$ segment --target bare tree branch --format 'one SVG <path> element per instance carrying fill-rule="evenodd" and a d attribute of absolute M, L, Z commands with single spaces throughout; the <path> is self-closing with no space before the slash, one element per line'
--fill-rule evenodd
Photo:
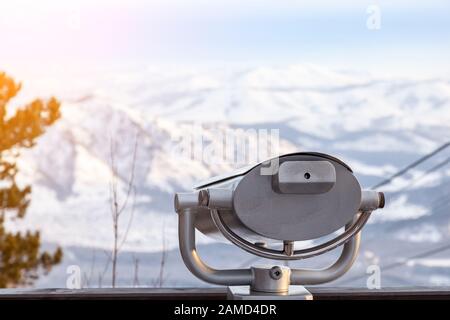
<path fill-rule="evenodd" d="M 83 273 L 84 275 L 84 282 L 83 286 L 90 287 L 90 286 L 94 271 L 96 262 L 96 250 L 93 250 L 92 255 L 91 263 L 90 266 L 89 273 Z"/>
<path fill-rule="evenodd" d="M 123 204 L 119 210 L 119 214 L 127 207 L 129 196 L 130 198 L 131 191 L 134 191 L 134 187 L 135 171 L 137 154 L 138 138 L 138 133 L 136 133 L 135 144 L 134 143 L 133 153 L 132 164 L 130 176 L 128 180 L 128 185 L 124 203 Z"/>
<path fill-rule="evenodd" d="M 102 285 L 102 282 L 105 275 L 109 268 L 109 266 L 112 260 L 112 256 L 111 253 L 105 250 L 103 252 L 107 258 L 107 260 L 105 264 L 104 268 L 102 272 L 99 272 L 98 276 L 99 278 L 99 283 L 98 285 L 101 289 Z"/>
<path fill-rule="evenodd" d="M 126 242 L 133 218 L 135 205 L 136 193 L 134 185 L 136 161 L 137 157 L 138 133 L 136 133 L 136 136 L 133 153 L 130 176 L 127 182 L 127 187 L 124 200 L 121 204 L 118 195 L 118 187 L 119 173 L 115 162 L 116 150 L 116 145 L 112 138 L 110 142 L 110 161 L 111 171 L 110 194 L 110 202 L 113 232 L 113 239 L 114 241 L 111 255 L 112 271 L 112 287 L 116 287 L 117 269 L 117 262 L 119 253 L 124 243 Z M 132 198 L 132 203 L 127 226 L 124 235 L 120 238 L 120 218 L 122 214 L 128 206 L 130 198 Z"/>
<path fill-rule="evenodd" d="M 132 259 L 133 257 L 134 270 L 133 285 L 134 287 L 138 287 L 139 285 L 139 260 L 134 253 Z"/>
<path fill-rule="evenodd" d="M 162 243 L 161 256 L 159 272 L 158 277 L 152 281 L 152 285 L 155 287 L 159 287 L 159 288 L 163 287 L 165 280 L 165 272 L 164 274 L 167 255 L 167 249 L 165 231 L 165 224 L 163 224 L 162 233 Z"/>
<path fill-rule="evenodd" d="M 124 235 L 120 244 L 118 248 L 119 250 L 119 252 L 127 239 L 129 231 L 131 227 L 132 222 L 134 217 L 135 203 L 136 192 L 133 187 L 133 199 L 130 212 L 130 216 L 128 222 L 127 227 L 125 231 Z"/>

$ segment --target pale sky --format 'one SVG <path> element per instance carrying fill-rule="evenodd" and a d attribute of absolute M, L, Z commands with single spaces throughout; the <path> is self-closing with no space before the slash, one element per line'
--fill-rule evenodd
<path fill-rule="evenodd" d="M 66 64 L 91 63 L 120 63 L 129 61 L 195 63 L 205 63 L 213 61 L 233 61 L 271 63 L 313 63 L 343 67 L 354 66 L 358 69 L 382 68 L 417 69 L 417 73 L 429 70 L 449 71 L 450 41 L 450 2 L 437 0 L 357 1 L 236 0 L 218 1 L 195 0 L 137 1 L 51 1 L 16 0 L 0 2 L 0 68 L 17 64 L 44 65 L 48 62 L 58 62 Z M 366 11 L 372 5 L 376 5 L 380 13 L 380 29 L 374 30 L 366 26 L 371 14 Z"/>

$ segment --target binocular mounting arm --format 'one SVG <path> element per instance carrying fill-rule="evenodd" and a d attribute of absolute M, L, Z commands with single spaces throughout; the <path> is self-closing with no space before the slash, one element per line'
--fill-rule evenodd
<path fill-rule="evenodd" d="M 252 269 L 232 269 L 218 270 L 210 267 L 202 261 L 197 252 L 195 238 L 195 221 L 196 209 L 199 205 L 198 200 L 198 192 L 177 194 L 176 201 L 176 205 L 179 221 L 179 245 L 181 254 L 184 262 L 190 271 L 199 278 L 207 282 L 222 285 L 252 285 L 254 281 L 254 275 Z M 333 280 L 344 274 L 351 266 L 355 260 L 358 252 L 360 240 L 360 235 L 359 230 L 353 236 L 344 243 L 342 253 L 336 262 L 327 268 L 318 270 L 308 269 L 291 269 L 290 284 L 296 284 L 307 285 L 325 283 Z M 346 225 L 346 231 L 357 223 L 366 214 L 362 213 L 352 225 Z M 370 215 L 366 213 L 367 217 Z"/>
<path fill-rule="evenodd" d="M 179 245 L 181 254 L 184 262 L 192 274 L 207 282 L 222 285 L 251 285 L 253 278 L 251 269 L 237 269 L 219 270 L 211 268 L 202 261 L 197 252 L 195 240 L 195 229 L 194 225 L 195 217 L 195 208 L 187 208 L 178 212 L 179 220 Z"/>

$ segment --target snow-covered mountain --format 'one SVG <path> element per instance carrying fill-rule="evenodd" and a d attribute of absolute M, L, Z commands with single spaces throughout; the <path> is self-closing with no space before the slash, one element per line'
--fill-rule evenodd
<path fill-rule="evenodd" d="M 172 256 L 176 256 L 177 241 L 176 216 L 172 207 L 173 192 L 190 188 L 196 181 L 232 170 L 243 163 L 213 163 L 177 153 L 181 138 L 190 136 L 197 126 L 210 144 L 221 143 L 217 133 L 233 129 L 280 129 L 280 153 L 311 150 L 333 154 L 349 164 L 365 187 L 369 187 L 450 139 L 450 79 L 416 79 L 388 76 L 377 76 L 362 72 L 336 71 L 312 65 L 294 65 L 282 67 L 226 67 L 190 68 L 173 66 L 153 67 L 105 72 L 98 74 L 61 75 L 40 83 L 62 100 L 62 117 L 38 142 L 35 148 L 22 153 L 20 179 L 33 185 L 32 202 L 25 219 L 17 224 L 11 222 L 9 228 L 38 228 L 47 244 L 59 244 L 66 248 L 66 261 L 38 284 L 42 286 L 64 286 L 65 266 L 71 264 L 89 265 L 88 251 L 110 249 L 112 241 L 109 186 L 111 179 L 111 140 L 115 147 L 114 155 L 120 176 L 119 189 L 123 198 L 132 168 L 135 141 L 138 141 L 135 172 L 136 198 L 132 224 L 123 250 L 147 257 L 157 257 L 162 245 L 162 233 Z M 348 279 L 357 274 L 364 274 L 366 265 L 373 263 L 385 265 L 450 242 L 449 188 L 450 168 L 445 166 L 427 174 L 428 170 L 450 155 L 448 149 L 384 187 L 388 197 L 387 207 L 374 215 L 365 230 L 361 255 Z M 450 284 L 450 251 L 444 251 L 428 258 L 416 259 L 385 272 L 385 284 Z M 185 272 L 171 271 L 172 284 L 181 285 L 192 282 Z M 224 248 L 205 237 L 199 237 L 207 251 L 217 255 L 215 248 Z M 172 270 L 185 270 L 178 257 Z M 123 221 L 125 233 L 128 216 Z M 352 279 L 351 284 L 365 284 Z"/>

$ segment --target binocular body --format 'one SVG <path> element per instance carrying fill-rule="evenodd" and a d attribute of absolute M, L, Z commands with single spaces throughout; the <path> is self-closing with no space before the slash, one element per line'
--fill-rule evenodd
<path fill-rule="evenodd" d="M 350 222 L 358 212 L 382 206 L 383 198 L 380 193 L 373 191 L 362 191 L 359 183 L 348 166 L 337 158 L 318 153 L 294 153 L 260 163 L 231 173 L 225 176 L 215 177 L 194 187 L 201 192 L 195 221 L 195 227 L 204 234 L 219 240 L 224 238 L 212 219 L 210 211 L 214 209 L 218 210 L 226 225 L 237 234 L 255 242 L 273 243 L 283 241 L 299 241 L 316 239 L 338 230 Z"/>
<path fill-rule="evenodd" d="M 244 289 L 233 286 L 230 290 L 232 298 L 272 297 L 287 296 L 291 285 L 319 284 L 334 280 L 347 272 L 355 260 L 358 252 L 360 240 L 360 231 L 368 220 L 373 210 L 384 207 L 385 200 L 383 193 L 372 190 L 363 190 L 349 166 L 338 159 L 323 153 L 304 152 L 284 155 L 237 171 L 230 174 L 213 178 L 194 187 L 192 192 L 175 194 L 175 210 L 179 216 L 179 242 L 181 255 L 188 269 L 199 278 L 210 283 L 234 286 L 249 286 Z M 251 254 L 274 260 L 296 260 L 309 258 L 325 253 L 342 245 L 343 250 L 335 263 L 324 269 L 291 269 L 284 266 L 261 266 L 244 269 L 232 269 L 220 270 L 211 268 L 201 260 L 196 250 L 195 237 L 195 229 L 209 236 L 218 239 L 225 239 Z M 295 241 L 312 240 L 313 246 L 295 250 Z M 304 288 L 297 289 L 295 297 L 305 299 L 312 297 Z"/>

